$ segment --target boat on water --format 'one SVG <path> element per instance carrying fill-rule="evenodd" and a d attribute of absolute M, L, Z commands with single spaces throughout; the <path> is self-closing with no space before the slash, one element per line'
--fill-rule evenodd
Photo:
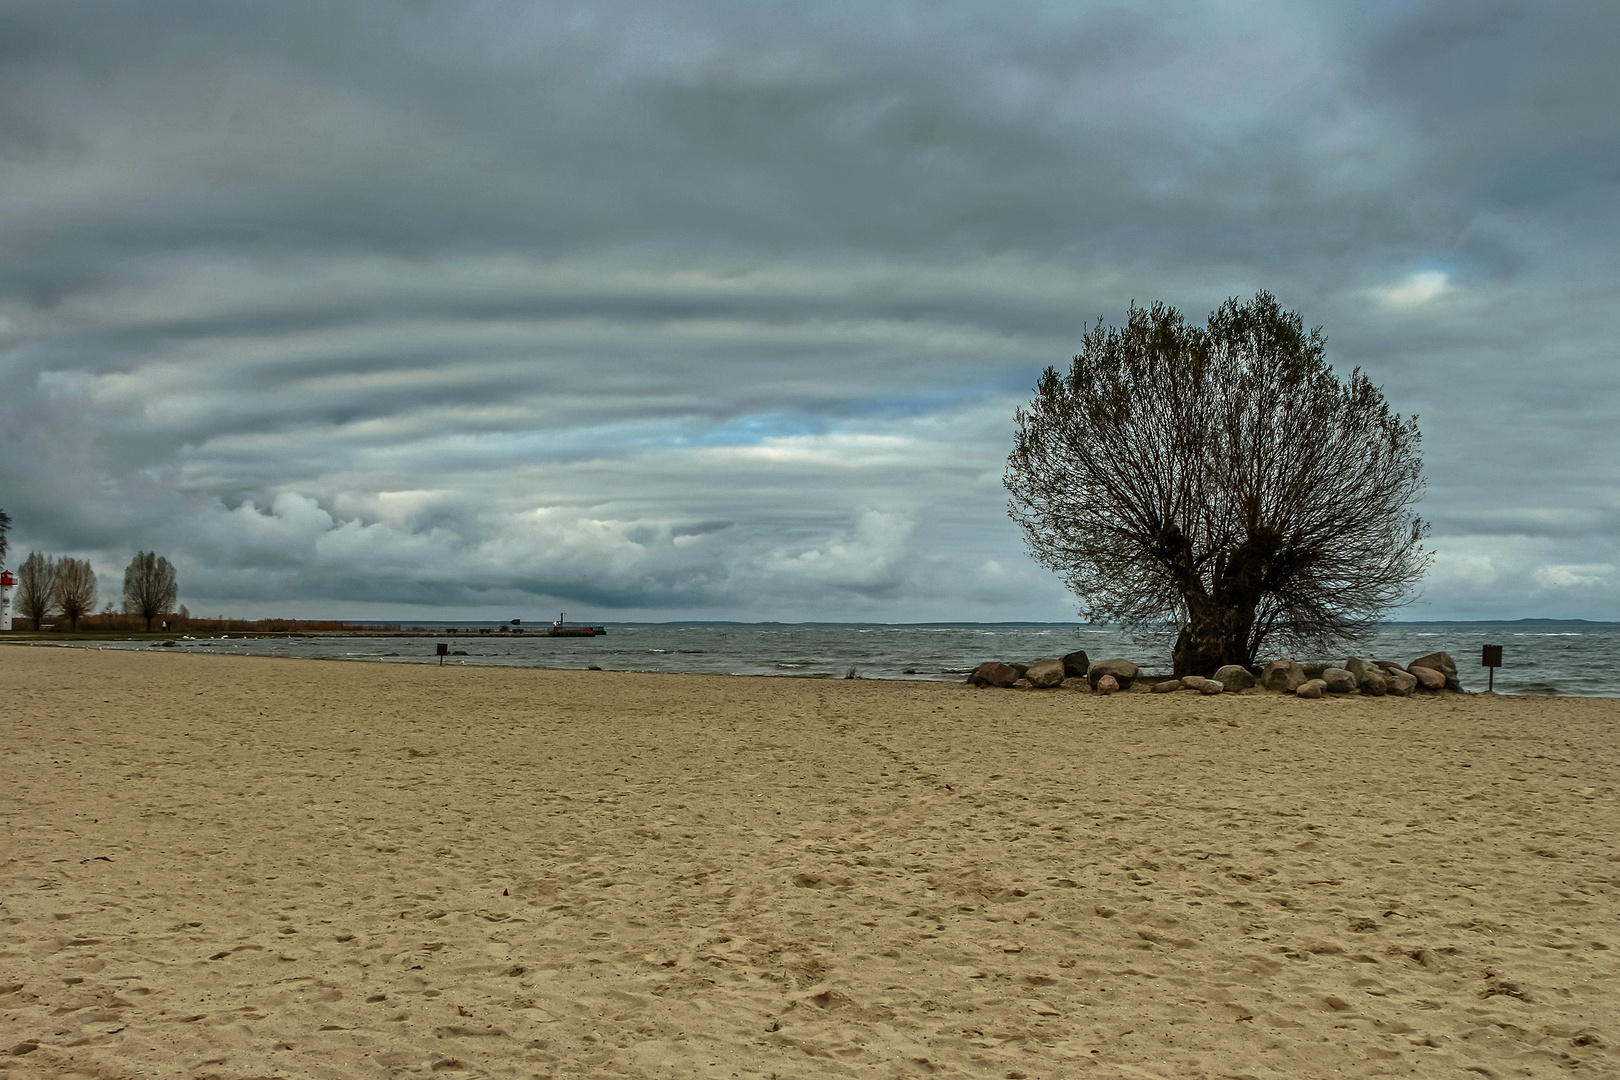
<path fill-rule="evenodd" d="M 605 627 L 585 625 L 566 626 L 564 611 L 545 633 L 547 637 L 591 637 L 605 635 L 606 631 Z"/>

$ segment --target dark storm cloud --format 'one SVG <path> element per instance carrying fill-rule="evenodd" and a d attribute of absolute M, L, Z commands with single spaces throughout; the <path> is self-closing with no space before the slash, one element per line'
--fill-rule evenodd
<path fill-rule="evenodd" d="M 180 566 L 185 597 L 249 610 L 500 610 L 559 600 L 615 612 L 791 618 L 1065 617 L 1072 604 L 1021 552 L 998 485 L 1015 407 L 1043 365 L 1064 362 L 1090 319 L 1162 297 L 1197 319 L 1226 296 L 1266 287 L 1328 330 L 1335 364 L 1364 367 L 1425 430 L 1438 565 L 1416 614 L 1612 614 L 1617 596 L 1616 373 L 1610 327 L 1620 165 L 1615 11 L 1525 4 L 1256 5 L 385 3 L 154 3 L 12 3 L 0 23 L 0 501 L 17 521 L 15 545 L 89 554 L 113 576 L 136 547 L 163 546 Z"/>

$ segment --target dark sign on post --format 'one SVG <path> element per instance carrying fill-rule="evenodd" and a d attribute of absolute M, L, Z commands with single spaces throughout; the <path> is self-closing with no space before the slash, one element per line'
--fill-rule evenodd
<path fill-rule="evenodd" d="M 439 642 L 436 647 L 436 653 L 439 658 L 439 663 L 441 667 L 443 663 L 443 658 L 448 654 L 448 643 Z"/>
<path fill-rule="evenodd" d="M 1494 670 L 1502 665 L 1503 646 L 1499 645 L 1492 645 L 1488 644 L 1483 646 L 1482 655 L 1482 666 L 1489 668 L 1488 685 L 1488 690 L 1494 691 Z"/>

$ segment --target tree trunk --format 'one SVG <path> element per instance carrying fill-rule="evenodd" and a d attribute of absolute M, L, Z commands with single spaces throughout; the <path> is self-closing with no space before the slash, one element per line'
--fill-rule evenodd
<path fill-rule="evenodd" d="M 1185 675 L 1210 676 L 1220 667 L 1230 664 L 1253 668 L 1253 657 L 1248 654 L 1248 643 L 1253 621 L 1253 609 L 1216 607 L 1207 603 L 1192 606 L 1191 617 L 1179 634 L 1172 653 L 1173 674 L 1178 677 Z"/>
<path fill-rule="evenodd" d="M 146 632 L 151 634 L 152 622 L 152 615 L 145 615 L 146 627 Z"/>
<path fill-rule="evenodd" d="M 1172 656 L 1175 675 L 1209 675 L 1222 666 L 1234 664 L 1253 669 L 1255 659 L 1251 653 L 1256 609 L 1277 573 L 1278 559 L 1285 545 L 1277 530 L 1257 522 L 1250 523 L 1246 540 L 1216 559 L 1212 584 L 1207 590 L 1200 583 L 1194 591 L 1183 592 L 1190 619 L 1178 637 Z"/>

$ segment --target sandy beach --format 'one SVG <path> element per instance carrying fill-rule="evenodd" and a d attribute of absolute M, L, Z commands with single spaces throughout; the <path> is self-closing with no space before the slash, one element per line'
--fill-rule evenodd
<path fill-rule="evenodd" d="M 1463 696 L 1307 701 L 1254 693 L 1218 696 L 981 691 L 955 685 L 392 665 L 0 647 L 0 904 L 0 1077 L 349 1077 L 444 1074 L 510 1077 L 1278 1077 L 1620 1076 L 1620 702 Z"/>

